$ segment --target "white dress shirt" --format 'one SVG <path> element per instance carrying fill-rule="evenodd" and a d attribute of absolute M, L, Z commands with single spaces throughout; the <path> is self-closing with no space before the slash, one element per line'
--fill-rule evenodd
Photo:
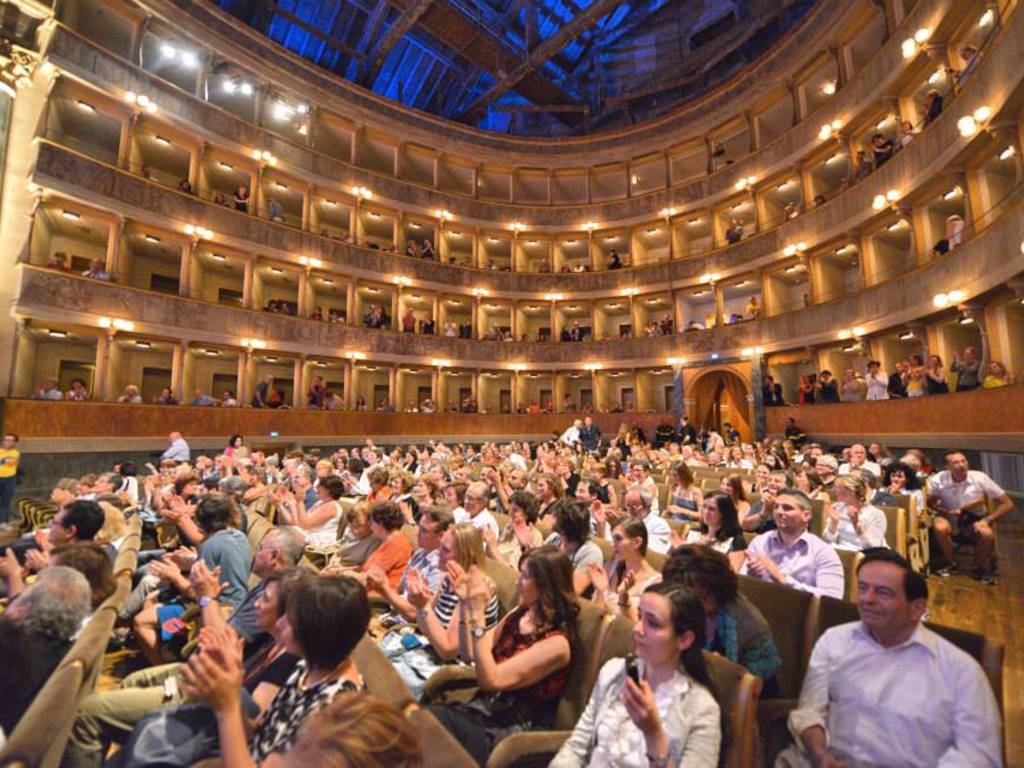
<path fill-rule="evenodd" d="M 888 387 L 889 377 L 885 372 L 880 370 L 874 374 L 868 374 L 865 378 L 867 386 L 866 400 L 873 401 L 889 399 Z"/>
<path fill-rule="evenodd" d="M 654 552 L 665 554 L 671 549 L 670 536 L 671 538 L 671 528 L 666 520 L 661 517 L 657 512 L 652 509 L 650 513 L 643 519 L 644 524 L 647 529 L 648 535 L 648 548 Z"/>
<path fill-rule="evenodd" d="M 844 463 L 839 467 L 838 474 L 850 474 L 853 469 L 863 469 L 872 473 L 877 481 L 882 475 L 882 471 L 879 464 L 870 460 L 867 460 L 857 468 L 848 462 Z"/>
<path fill-rule="evenodd" d="M 500 528 L 494 515 L 488 510 L 484 509 L 475 516 L 467 519 L 469 522 L 482 533 L 484 529 L 490 529 L 494 534 L 495 538 L 498 538 L 500 534 Z"/>
<path fill-rule="evenodd" d="M 887 649 L 877 643 L 861 621 L 828 629 L 815 644 L 796 710 L 789 715 L 789 727 L 798 743 L 805 730 L 816 725 L 825 729 L 830 753 L 853 764 L 891 768 L 1001 768 L 1001 717 L 990 684 L 977 661 L 921 624 L 904 644 Z"/>

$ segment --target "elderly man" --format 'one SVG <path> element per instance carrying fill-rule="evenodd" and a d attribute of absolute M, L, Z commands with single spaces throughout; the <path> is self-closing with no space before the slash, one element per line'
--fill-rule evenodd
<path fill-rule="evenodd" d="M 864 469 L 870 472 L 876 479 L 881 477 L 882 471 L 880 465 L 870 459 L 866 447 L 861 444 L 852 444 L 849 449 L 849 461 L 841 465 L 839 469 L 839 474 L 849 474 L 856 470 Z"/>
<path fill-rule="evenodd" d="M 190 461 L 190 448 L 180 432 L 174 431 L 169 434 L 168 439 L 170 444 L 160 457 L 160 461 L 169 460 L 181 463 L 186 463 Z"/>
<path fill-rule="evenodd" d="M 72 768 L 91 768 L 101 764 L 111 742 L 121 742 L 130 735 L 134 726 L 143 716 L 156 709 L 180 702 L 182 697 L 177 688 L 177 673 L 182 665 L 174 663 L 150 667 L 128 675 L 116 689 L 92 693 L 79 704 L 63 764 Z M 266 581 L 272 575 L 297 566 L 304 549 L 304 538 L 291 528 L 275 528 L 263 538 L 252 561 L 252 572 L 259 580 L 227 618 L 218 600 L 222 587 L 219 578 L 219 569 L 210 570 L 202 561 L 197 561 L 190 575 L 191 584 L 201 607 L 203 626 L 218 628 L 228 625 L 246 642 L 246 657 L 250 659 L 273 645 L 273 640 L 259 622 L 259 605 L 263 600 Z"/>
<path fill-rule="evenodd" d="M 648 532 L 648 548 L 652 551 L 664 554 L 670 550 L 671 528 L 666 520 L 661 517 L 654 508 L 656 494 L 652 495 L 645 487 L 632 487 L 625 493 L 624 504 L 628 516 L 642 520 Z"/>
<path fill-rule="evenodd" d="M 774 514 L 776 529 L 758 536 L 750 542 L 740 573 L 785 585 L 820 596 L 825 595 L 841 599 L 844 594 L 844 573 L 842 563 L 833 548 L 819 537 L 807 531 L 812 509 L 811 499 L 799 491 L 784 489 L 774 500 Z"/>
<path fill-rule="evenodd" d="M 571 425 L 563 433 L 559 439 L 560 442 L 568 446 L 573 446 L 580 442 L 581 438 L 580 434 L 583 423 L 580 419 L 575 419 Z"/>
<path fill-rule="evenodd" d="M 976 578 L 989 585 L 995 585 L 997 581 L 994 572 L 993 554 L 995 542 L 994 523 L 1014 509 L 1014 505 L 1008 494 L 982 471 L 970 470 L 966 455 L 960 451 L 949 451 L 945 456 L 947 469 L 934 475 L 928 482 L 928 505 L 936 514 L 933 525 L 936 543 L 946 563 L 934 571 L 940 576 L 949 576 L 957 567 L 953 549 L 954 539 L 972 542 L 975 548 Z"/>
<path fill-rule="evenodd" d="M 799 746 L 784 751 L 776 765 L 785 768 L 841 768 L 845 766 L 899 766 L 903 768 L 930 768 L 938 766 L 1002 767 L 1000 714 L 990 684 L 976 660 L 920 623 L 927 609 L 928 586 L 903 557 L 889 550 L 877 550 L 867 555 L 857 569 L 859 621 L 829 628 L 815 644 L 797 707 L 789 716 L 789 727 Z"/>
<path fill-rule="evenodd" d="M 469 517 L 469 522 L 483 533 L 483 529 L 488 529 L 497 537 L 500 533 L 500 528 L 493 514 L 489 511 L 488 506 L 490 491 L 488 484 L 480 480 L 469 484 L 466 489 L 463 502 L 465 510 Z"/>
<path fill-rule="evenodd" d="M 89 583 L 79 571 L 63 566 L 50 566 L 41 572 L 36 582 L 17 597 L 0 620 L 0 632 L 7 638 L 20 637 L 22 642 L 10 644 L 10 649 L 21 647 L 22 653 L 10 653 L 0 656 L 0 677 L 18 683 L 0 696 L 0 728 L 5 734 L 10 734 L 52 672 L 57 668 L 92 609 L 92 595 Z"/>
<path fill-rule="evenodd" d="M 659 503 L 659 497 L 657 484 L 651 475 L 651 466 L 649 462 L 645 460 L 631 461 L 628 478 L 628 489 L 638 488 L 647 491 L 652 497 L 651 508 L 652 512 L 656 514 L 660 514 Z"/>

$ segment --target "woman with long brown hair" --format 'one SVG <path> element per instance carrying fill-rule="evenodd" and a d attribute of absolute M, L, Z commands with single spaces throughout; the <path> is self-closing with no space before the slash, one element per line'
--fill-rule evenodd
<path fill-rule="evenodd" d="M 518 583 L 519 605 L 493 629 L 486 630 L 484 624 L 488 589 L 482 569 L 472 567 L 457 587 L 467 620 L 462 628 L 462 641 L 474 660 L 479 692 L 470 702 L 428 707 L 480 765 L 484 764 L 496 744 L 507 735 L 529 730 L 550 728 L 558 700 L 566 688 L 576 643 L 576 621 L 579 609 L 573 589 L 572 567 L 566 555 L 554 546 L 543 546 L 530 552 L 522 561 Z"/>

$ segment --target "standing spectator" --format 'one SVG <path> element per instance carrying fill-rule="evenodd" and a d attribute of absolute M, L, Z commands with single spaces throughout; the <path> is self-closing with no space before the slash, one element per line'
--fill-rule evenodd
<path fill-rule="evenodd" d="M 976 47 L 969 45 L 963 45 L 959 51 L 959 55 L 964 63 L 963 69 L 957 70 L 951 70 L 954 80 L 955 91 L 959 93 L 962 89 L 964 82 L 974 73 L 981 61 L 981 55 Z"/>
<path fill-rule="evenodd" d="M 1007 386 L 1014 383 L 1014 378 L 1007 370 L 1003 362 L 992 360 L 989 365 L 989 373 L 984 379 L 982 386 L 986 389 L 997 388 Z"/>
<path fill-rule="evenodd" d="M 874 167 L 878 169 L 891 158 L 895 150 L 895 146 L 893 141 L 885 137 L 880 133 L 875 133 L 871 138 L 871 145 L 874 161 Z"/>
<path fill-rule="evenodd" d="M 416 317 L 413 309 L 410 306 L 406 311 L 402 318 L 402 331 L 406 333 L 414 333 L 416 328 Z"/>
<path fill-rule="evenodd" d="M 767 375 L 762 390 L 763 404 L 768 407 L 773 406 L 780 406 L 785 404 L 783 397 L 781 384 L 777 383 L 772 375 Z"/>
<path fill-rule="evenodd" d="M 407 242 L 407 246 L 404 254 L 410 257 L 417 258 L 420 256 L 420 251 L 419 247 L 413 239 L 409 239 Z"/>
<path fill-rule="evenodd" d="M 817 387 L 817 398 L 819 403 L 837 403 L 840 401 L 839 396 L 838 383 L 833 377 L 831 371 L 825 370 L 820 373 L 820 378 Z"/>
<path fill-rule="evenodd" d="M 865 381 L 866 385 L 866 400 L 873 401 L 889 399 L 889 393 L 888 388 L 889 382 L 889 378 L 881 369 L 881 363 L 877 360 L 869 360 L 867 365 L 868 373 Z"/>
<path fill-rule="evenodd" d="M 250 198 L 249 191 L 245 185 L 240 185 L 235 191 L 233 199 L 234 207 L 236 211 L 244 212 L 248 212 L 249 200 Z"/>
<path fill-rule="evenodd" d="M 270 397 L 273 384 L 273 376 L 269 373 L 263 381 L 256 385 L 251 402 L 251 407 L 256 408 L 266 408 L 270 407 Z"/>
<path fill-rule="evenodd" d="M 267 214 L 271 221 L 279 223 L 284 223 L 284 209 L 280 202 L 275 197 L 269 197 L 267 204 Z"/>
<path fill-rule="evenodd" d="M 611 249 L 609 256 L 608 270 L 615 270 L 623 268 L 623 263 L 616 249 Z"/>
<path fill-rule="evenodd" d="M 927 127 L 942 113 L 943 107 L 943 98 L 935 88 L 928 91 L 924 104 L 925 115 L 923 121 L 923 127 Z"/>
<path fill-rule="evenodd" d="M 728 244 L 734 244 L 739 242 L 743 238 L 744 232 L 743 224 L 737 219 L 732 219 L 730 225 L 726 230 L 725 235 Z"/>
<path fill-rule="evenodd" d="M 422 247 L 419 253 L 420 257 L 429 260 L 436 260 L 436 255 L 434 247 L 430 239 L 424 239 Z"/>
<path fill-rule="evenodd" d="M 865 399 L 866 389 L 866 382 L 857 374 L 856 370 L 851 368 L 846 371 L 841 391 L 841 397 L 843 402 L 859 402 Z"/>
<path fill-rule="evenodd" d="M 907 398 L 907 393 L 906 384 L 907 368 L 905 363 L 901 361 L 897 361 L 894 366 L 894 371 L 889 376 L 887 391 L 891 399 Z"/>
<path fill-rule="evenodd" d="M 160 460 L 162 461 L 167 460 L 181 463 L 190 461 L 190 447 L 180 432 L 174 431 L 169 434 L 168 438 L 170 445 L 161 455 Z"/>
<path fill-rule="evenodd" d="M 815 374 L 801 375 L 800 384 L 798 390 L 798 405 L 808 405 L 815 404 L 816 400 L 817 378 Z"/>
<path fill-rule="evenodd" d="M 71 388 L 65 395 L 65 400 L 76 402 L 82 402 L 90 400 L 90 394 L 88 391 L 84 380 L 80 378 L 74 378 L 71 382 Z"/>
<path fill-rule="evenodd" d="M 947 380 L 943 363 L 941 357 L 937 355 L 930 355 L 928 358 L 928 363 L 925 369 L 928 394 L 945 394 L 949 392 Z"/>
<path fill-rule="evenodd" d="M 867 158 L 866 152 L 862 150 L 858 150 L 853 164 L 851 177 L 854 183 L 864 180 L 875 169 L 872 161 Z"/>
<path fill-rule="evenodd" d="M 89 268 L 82 272 L 82 276 L 93 279 L 104 281 L 110 281 L 112 276 L 106 271 L 105 264 L 102 259 L 90 259 Z"/>
<path fill-rule="evenodd" d="M 913 124 L 909 121 L 902 121 L 897 139 L 897 148 L 902 149 L 909 145 L 913 141 L 916 136 L 916 134 L 913 129 Z"/>
<path fill-rule="evenodd" d="M 10 527 L 10 511 L 14 493 L 17 485 L 17 476 L 20 463 L 20 453 L 17 449 L 18 435 L 12 432 L 8 432 L 3 435 L 2 443 L 0 443 L 0 529 L 6 529 Z"/>
<path fill-rule="evenodd" d="M 204 394 L 201 388 L 195 388 L 193 394 L 194 396 L 191 402 L 191 406 L 199 406 L 206 407 L 218 405 L 218 401 L 212 396 Z"/>
<path fill-rule="evenodd" d="M 981 385 L 980 374 L 983 362 L 978 358 L 975 346 L 967 346 L 964 350 L 962 359 L 955 351 L 953 354 L 952 371 L 959 374 L 957 382 L 956 391 L 967 391 L 976 389 Z"/>

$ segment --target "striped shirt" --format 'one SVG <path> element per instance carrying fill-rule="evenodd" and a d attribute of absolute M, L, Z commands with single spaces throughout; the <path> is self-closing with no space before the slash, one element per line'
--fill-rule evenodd
<path fill-rule="evenodd" d="M 435 614 L 443 626 L 447 627 L 450 623 L 460 600 L 455 592 L 450 578 L 446 576 L 434 604 L 434 610 Z M 491 595 L 485 610 L 485 624 L 486 628 L 494 627 L 500 618 L 501 611 L 496 592 Z"/>

